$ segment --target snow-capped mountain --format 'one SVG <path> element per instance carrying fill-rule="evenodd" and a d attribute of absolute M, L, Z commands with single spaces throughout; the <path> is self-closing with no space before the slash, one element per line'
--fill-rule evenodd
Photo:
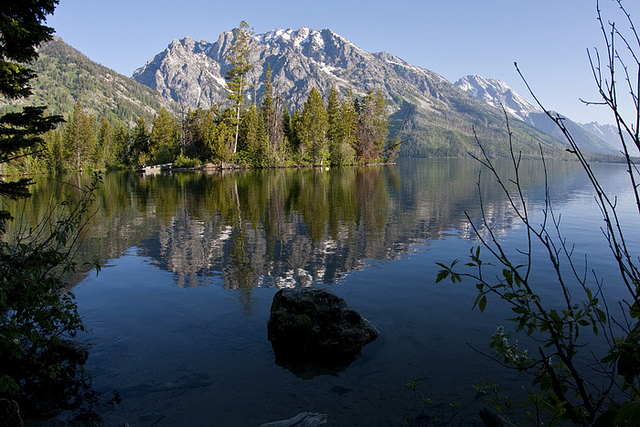
<path fill-rule="evenodd" d="M 473 96 L 487 103 L 498 108 L 504 107 L 506 112 L 558 140 L 564 140 L 564 136 L 552 120 L 546 114 L 524 99 L 505 83 L 499 80 L 486 78 L 476 75 L 464 76 L 453 84 Z M 617 154 L 617 146 L 610 144 L 607 139 L 603 138 L 604 134 L 589 131 L 579 124 L 565 117 L 564 123 L 579 146 L 584 150 L 604 154 Z"/>
<path fill-rule="evenodd" d="M 386 98 L 391 120 L 391 133 L 400 135 L 403 141 L 403 155 L 424 156 L 441 155 L 450 156 L 463 155 L 476 148 L 475 135 L 489 143 L 496 154 L 505 149 L 506 133 L 503 112 L 489 101 L 497 98 L 524 121 L 513 125 L 516 142 L 521 143 L 525 152 L 535 155 L 538 142 L 559 149 L 564 148 L 562 142 L 531 127 L 531 121 L 524 120 L 532 111 L 529 104 L 503 84 L 489 81 L 485 84 L 481 78 L 468 79 L 464 91 L 434 72 L 411 64 L 386 52 L 373 53 L 367 52 L 329 29 L 317 30 L 302 27 L 298 29 L 277 29 L 252 37 L 250 60 L 254 68 L 247 76 L 251 88 L 247 94 L 250 101 L 259 101 L 262 97 L 268 66 L 272 71 L 272 81 L 280 102 L 291 110 L 301 109 L 312 87 L 316 87 L 326 99 L 332 85 L 343 94 L 363 95 L 370 91 L 380 91 Z M 197 41 L 188 37 L 171 42 L 165 49 L 133 73 L 135 80 L 158 91 L 167 99 L 190 108 L 206 108 L 226 102 L 227 91 L 224 77 L 230 65 L 226 58 L 234 37 L 233 31 L 224 31 L 215 42 Z"/>
<path fill-rule="evenodd" d="M 469 75 L 461 78 L 457 81 L 454 84 L 466 92 L 479 99 L 497 108 L 504 108 L 507 112 L 523 121 L 529 122 L 529 114 L 541 112 L 537 108 L 515 92 L 505 83 L 496 79 L 485 78 L 477 75 Z"/>
<path fill-rule="evenodd" d="M 622 145 L 617 127 L 610 124 L 606 124 L 602 125 L 597 122 L 592 122 L 584 124 L 579 124 L 583 129 L 592 134 L 596 136 L 609 144 L 618 151 L 622 150 Z"/>
<path fill-rule="evenodd" d="M 259 97 L 264 87 L 264 77 L 269 64 L 272 69 L 274 86 L 292 108 L 301 108 L 311 88 L 316 86 L 323 94 L 327 94 L 332 84 L 344 92 L 351 89 L 358 93 L 365 93 L 370 90 L 381 90 L 387 93 L 392 87 L 403 96 L 414 98 L 427 107 L 435 102 L 420 89 L 406 84 L 406 78 L 425 87 L 447 83 L 445 79 L 430 71 L 411 66 L 403 61 L 390 55 L 368 53 L 330 30 L 318 31 L 303 27 L 297 30 L 276 30 L 253 36 L 251 61 L 254 66 L 248 77 L 253 90 L 249 97 Z M 191 107 L 207 108 L 226 99 L 227 94 L 224 77 L 230 65 L 225 58 L 234 36 L 232 31 L 224 31 L 216 42 L 196 41 L 188 37 L 171 42 L 167 48 L 133 73 L 134 79 L 160 92 L 166 97 Z"/>

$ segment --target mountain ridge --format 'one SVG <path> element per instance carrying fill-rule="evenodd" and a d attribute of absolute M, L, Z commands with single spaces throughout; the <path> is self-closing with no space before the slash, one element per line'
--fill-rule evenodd
<path fill-rule="evenodd" d="M 502 108 L 512 116 L 532 126 L 542 132 L 558 140 L 563 140 L 564 136 L 560 130 L 547 114 L 526 100 L 505 83 L 497 79 L 486 78 L 478 75 L 469 75 L 461 78 L 453 84 L 475 97 L 497 108 Z M 609 142 L 598 134 L 599 129 L 593 126 L 591 131 L 583 125 L 561 115 L 564 119 L 564 125 L 569 131 L 580 148 L 586 151 L 608 155 L 616 155 L 619 150 Z"/>

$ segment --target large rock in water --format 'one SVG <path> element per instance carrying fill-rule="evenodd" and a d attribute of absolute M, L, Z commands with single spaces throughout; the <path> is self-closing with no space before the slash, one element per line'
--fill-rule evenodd
<path fill-rule="evenodd" d="M 302 289 L 282 289 L 275 294 L 267 327 L 268 335 L 277 358 L 292 358 L 308 360 L 341 361 L 355 358 L 364 346 L 378 337 L 378 331 L 370 323 L 354 310 L 341 298 L 324 289 L 304 288 Z"/>

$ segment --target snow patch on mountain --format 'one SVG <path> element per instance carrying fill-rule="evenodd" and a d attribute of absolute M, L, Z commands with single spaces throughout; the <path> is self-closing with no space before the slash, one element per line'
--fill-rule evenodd
<path fill-rule="evenodd" d="M 306 27 L 302 27 L 297 30 L 290 28 L 286 30 L 278 29 L 268 31 L 267 33 L 255 35 L 254 38 L 257 42 L 274 46 L 281 44 L 292 44 L 293 46 L 300 47 L 306 44 L 312 44 L 321 48 L 324 48 L 324 41 L 321 32 L 316 30 L 312 30 Z"/>
<path fill-rule="evenodd" d="M 497 108 L 504 108 L 508 113 L 527 123 L 532 123 L 529 119 L 530 114 L 541 112 L 537 108 L 515 92 L 505 83 L 497 79 L 489 79 L 476 75 L 468 75 L 460 79 L 454 83 L 458 87 L 473 96 Z"/>

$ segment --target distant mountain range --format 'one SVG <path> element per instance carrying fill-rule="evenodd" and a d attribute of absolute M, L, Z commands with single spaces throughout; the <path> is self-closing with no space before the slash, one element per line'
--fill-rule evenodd
<path fill-rule="evenodd" d="M 618 128 L 612 125 L 608 124 L 601 125 L 597 122 L 592 122 L 584 124 L 579 124 L 583 129 L 597 137 L 606 142 L 618 151 L 622 150 L 622 145 L 618 131 Z"/>
<path fill-rule="evenodd" d="M 267 67 L 271 66 L 273 83 L 281 102 L 291 110 L 301 109 L 312 87 L 316 87 L 326 98 L 332 85 L 343 94 L 363 95 L 372 90 L 381 91 L 387 101 L 391 125 L 391 136 L 399 135 L 403 141 L 402 156 L 460 156 L 477 149 L 476 136 L 494 156 L 506 155 L 507 141 L 504 114 L 496 105 L 500 101 L 511 115 L 520 119 L 510 123 L 516 147 L 526 155 L 536 156 L 539 142 L 551 156 L 562 156 L 567 145 L 557 134 L 550 120 L 501 82 L 476 76 L 468 76 L 453 84 L 432 71 L 412 65 L 386 52 L 369 53 L 328 29 L 317 31 L 303 27 L 297 30 L 276 30 L 253 36 L 251 60 L 254 67 L 248 77 L 252 86 L 248 97 L 254 103 L 262 98 Z M 33 66 L 39 77 L 34 81 L 34 95 L 28 102 L 50 105 L 55 113 L 70 113 L 77 98 L 93 113 L 134 123 L 141 114 L 150 119 L 163 107 L 178 115 L 187 108 L 208 108 L 215 104 L 226 102 L 227 91 L 224 76 L 230 65 L 225 59 L 233 39 L 233 31 L 224 31 L 214 43 L 186 38 L 172 41 L 167 47 L 134 72 L 133 78 L 125 77 L 94 62 L 57 38 L 40 48 L 40 58 Z M 580 134 L 580 142 L 586 150 L 606 155 L 615 153 L 615 149 L 576 124 L 575 132 Z"/>
<path fill-rule="evenodd" d="M 475 75 L 469 75 L 458 80 L 454 84 L 468 93 L 497 108 L 504 108 L 508 113 L 541 131 L 557 139 L 562 140 L 563 136 L 553 121 L 541 110 L 537 108 L 515 92 L 505 83 L 496 79 L 489 79 Z M 584 125 L 565 118 L 564 124 L 581 148 L 587 151 L 605 154 L 614 154 L 619 151 L 621 145 L 614 131 L 614 127 L 610 125 L 600 125 L 596 122 Z"/>

